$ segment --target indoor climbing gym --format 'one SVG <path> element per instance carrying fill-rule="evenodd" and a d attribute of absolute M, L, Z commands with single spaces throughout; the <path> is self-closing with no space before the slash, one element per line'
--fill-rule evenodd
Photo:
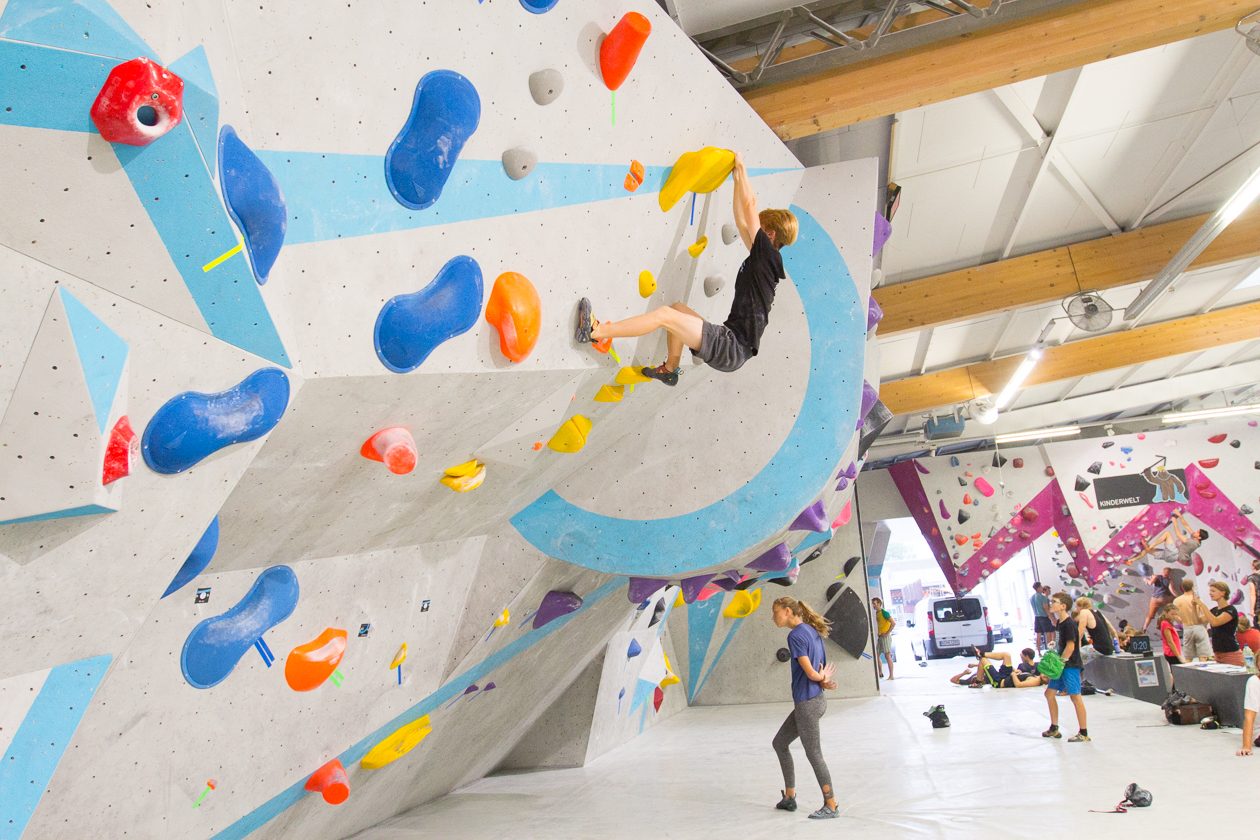
<path fill-rule="evenodd" d="M 1246 833 L 1260 754 L 1260 0 L 0 0 L 0 689 L 0 840 L 571 840 L 861 838 L 904 840 L 1042 840 L 1049 835 L 1144 840 Z"/>

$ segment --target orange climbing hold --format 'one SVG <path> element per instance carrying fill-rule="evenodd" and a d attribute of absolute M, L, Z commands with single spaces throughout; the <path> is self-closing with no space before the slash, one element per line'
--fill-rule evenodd
<path fill-rule="evenodd" d="M 337 759 L 333 759 L 321 767 L 310 776 L 305 785 L 307 791 L 320 792 L 328 804 L 337 805 L 343 803 L 349 796 L 350 790 L 348 774 L 341 762 Z"/>
<path fill-rule="evenodd" d="M 286 658 L 285 671 L 285 680 L 294 691 L 309 691 L 319 687 L 330 677 L 337 668 L 343 657 L 347 646 L 347 630 L 329 627 L 325 629 L 316 639 L 292 649 Z"/>
<path fill-rule="evenodd" d="M 641 186 L 645 178 L 645 169 L 642 163 L 636 160 L 632 160 L 629 171 L 624 182 L 624 187 L 627 191 L 634 192 Z"/>
<path fill-rule="evenodd" d="M 418 456 L 417 448 L 413 437 L 406 427 L 390 427 L 374 433 L 361 447 L 361 455 L 371 460 L 385 463 L 392 473 L 401 475 L 410 473 L 415 467 Z"/>
<path fill-rule="evenodd" d="M 632 70 L 651 31 L 650 21 L 640 13 L 628 12 L 616 25 L 600 44 L 599 59 L 602 78 L 609 90 L 616 91 L 624 82 Z"/>
<path fill-rule="evenodd" d="M 501 353 L 513 362 L 521 362 L 532 352 L 538 340 L 541 326 L 541 305 L 539 296 L 533 284 L 524 276 L 515 272 L 505 272 L 496 279 L 485 310 L 485 319 L 499 332 Z"/>

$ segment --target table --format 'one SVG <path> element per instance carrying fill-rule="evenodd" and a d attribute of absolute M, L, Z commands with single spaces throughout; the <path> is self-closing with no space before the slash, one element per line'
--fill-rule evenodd
<path fill-rule="evenodd" d="M 1139 656 L 1120 654 L 1113 656 L 1099 656 L 1086 663 L 1082 676 L 1089 680 L 1100 690 L 1110 689 L 1118 694 L 1158 705 L 1162 703 L 1170 691 L 1169 672 L 1161 657 L 1157 659 L 1153 655 Z M 1139 676 L 1145 676 L 1148 683 L 1152 672 L 1155 679 L 1154 685 L 1142 685 Z"/>
<path fill-rule="evenodd" d="M 1176 687 L 1197 700 L 1212 705 L 1220 724 L 1230 726 L 1241 726 L 1243 719 L 1243 703 L 1246 681 L 1249 676 L 1243 669 L 1230 673 L 1223 673 L 1205 669 L 1200 665 L 1174 665 Z"/>

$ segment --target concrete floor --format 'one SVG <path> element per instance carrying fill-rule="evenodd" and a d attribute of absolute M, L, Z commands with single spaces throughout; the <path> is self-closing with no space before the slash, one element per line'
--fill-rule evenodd
<path fill-rule="evenodd" d="M 822 725 L 824 746 L 843 812 L 836 821 L 814 822 L 804 817 L 822 801 L 798 743 L 795 750 L 801 810 L 792 815 L 772 809 L 782 782 L 770 741 L 791 704 L 690 708 L 647 732 L 644 736 L 583 768 L 490 777 L 356 836 L 368 840 L 411 838 L 691 838 L 721 836 L 780 838 L 833 836 L 899 838 L 1040 838 L 1066 835 L 1147 838 L 1206 836 L 1207 828 L 1228 829 L 1249 825 L 1260 758 L 1237 758 L 1238 730 L 1209 731 L 1165 725 L 1158 707 L 1122 697 L 1086 697 L 1092 744 L 1072 744 L 1040 738 L 1048 718 L 1041 690 L 971 690 L 946 682 L 965 662 L 961 659 L 934 662 L 922 669 L 903 659 L 905 665 L 879 698 L 832 702 Z M 1111 809 L 1133 780 L 1154 793 L 1154 806 L 1121 814 L 1094 814 L 1089 809 Z M 921 713 L 936 702 L 945 704 L 953 727 L 934 731 Z M 1066 734 L 1076 731 L 1069 703 L 1061 704 Z"/>

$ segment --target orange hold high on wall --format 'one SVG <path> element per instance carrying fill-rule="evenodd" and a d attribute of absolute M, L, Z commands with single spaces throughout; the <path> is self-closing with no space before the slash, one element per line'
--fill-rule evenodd
<path fill-rule="evenodd" d="M 633 68 L 651 31 L 650 21 L 640 13 L 628 12 L 617 24 L 600 45 L 599 60 L 602 77 L 609 90 L 616 91 L 624 82 Z"/>

